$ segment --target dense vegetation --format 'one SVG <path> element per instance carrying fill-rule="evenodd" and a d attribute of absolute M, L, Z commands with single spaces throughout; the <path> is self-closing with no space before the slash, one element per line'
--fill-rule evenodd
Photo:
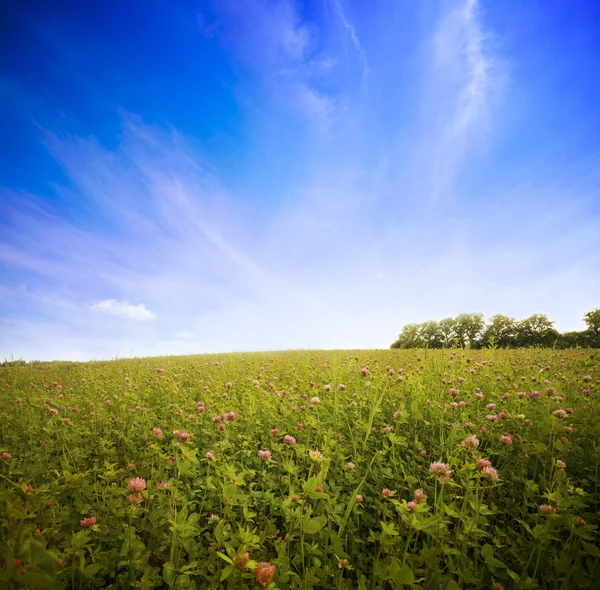
<path fill-rule="evenodd" d="M 554 327 L 554 323 L 545 314 L 535 314 L 523 320 L 519 320 L 499 314 L 491 317 L 489 321 L 485 322 L 483 314 L 475 313 L 465 313 L 453 318 L 446 318 L 440 321 L 427 321 L 420 324 L 412 323 L 404 326 L 397 340 L 392 344 L 390 348 L 445 348 L 458 347 L 476 349 L 484 347 L 516 348 L 523 347 L 550 347 L 562 349 L 581 347 L 600 348 L 600 307 L 585 313 L 586 330 L 561 333 Z"/>
<path fill-rule="evenodd" d="M 599 568 L 600 363 L 591 350 L 485 350 L 477 351 L 403 351 L 310 352 L 134 359 L 113 362 L 18 365 L 0 368 L 0 561 L 0 588 L 360 588 L 488 589 L 493 588 L 597 588 Z"/>

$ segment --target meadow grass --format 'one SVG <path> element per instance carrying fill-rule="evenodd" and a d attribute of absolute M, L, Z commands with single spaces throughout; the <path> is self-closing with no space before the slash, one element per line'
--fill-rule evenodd
<path fill-rule="evenodd" d="M 599 411 L 600 363 L 591 350 L 444 350 L 322 351 L 238 354 L 118 360 L 109 362 L 41 364 L 0 368 L 0 578 L 2 588 L 347 588 L 420 588 L 452 590 L 462 588 L 598 588 L 600 553 L 598 546 L 600 435 Z"/>

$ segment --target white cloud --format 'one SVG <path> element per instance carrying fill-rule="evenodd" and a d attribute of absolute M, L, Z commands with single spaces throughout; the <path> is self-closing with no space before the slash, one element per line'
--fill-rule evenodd
<path fill-rule="evenodd" d="M 368 76 L 370 70 L 365 50 L 358 37 L 354 24 L 349 21 L 344 11 L 340 0 L 334 0 L 334 4 L 342 24 L 348 35 L 354 47 L 360 63 L 362 74 L 361 76 L 363 89 L 366 89 Z"/>
<path fill-rule="evenodd" d="M 128 319 L 140 321 L 146 321 L 156 319 L 156 314 L 146 308 L 145 304 L 132 305 L 125 301 L 118 301 L 114 299 L 109 299 L 107 300 L 100 301 L 90 306 L 90 310 L 116 316 L 124 319 Z"/>
<path fill-rule="evenodd" d="M 486 34 L 479 20 L 477 0 L 465 0 L 461 3 L 451 4 L 451 9 L 445 12 L 439 20 L 432 40 L 431 77 L 424 99 L 425 106 L 422 150 L 420 158 L 429 153 L 430 183 L 428 190 L 432 201 L 447 196 L 469 150 L 485 137 L 492 95 L 497 91 L 501 77 L 499 71 L 499 61 L 491 53 L 489 44 L 485 44 Z"/>

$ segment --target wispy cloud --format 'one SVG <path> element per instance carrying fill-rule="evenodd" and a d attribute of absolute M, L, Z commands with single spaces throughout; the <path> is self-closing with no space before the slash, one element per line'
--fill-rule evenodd
<path fill-rule="evenodd" d="M 433 39 L 432 54 L 433 66 L 430 91 L 431 102 L 428 106 L 433 127 L 433 136 L 429 137 L 433 172 L 430 198 L 435 201 L 450 189 L 468 151 L 474 144 L 481 146 L 481 140 L 488 128 L 486 118 L 489 114 L 490 100 L 499 79 L 494 73 L 497 66 L 489 48 L 484 45 L 485 35 L 478 16 L 478 0 L 463 0 L 441 16 Z"/>
<path fill-rule="evenodd" d="M 366 90 L 369 72 L 369 66 L 365 50 L 358 37 L 354 24 L 349 21 L 343 8 L 341 0 L 332 0 L 334 6 L 338 14 L 342 24 L 349 37 L 359 59 L 362 73 L 361 77 L 362 81 L 362 88 Z"/>
<path fill-rule="evenodd" d="M 146 308 L 145 304 L 132 305 L 125 301 L 118 301 L 114 299 L 109 299 L 94 303 L 90 307 L 91 311 L 103 313 L 116 316 L 125 319 L 144 321 L 152 320 L 156 318 L 156 314 Z"/>

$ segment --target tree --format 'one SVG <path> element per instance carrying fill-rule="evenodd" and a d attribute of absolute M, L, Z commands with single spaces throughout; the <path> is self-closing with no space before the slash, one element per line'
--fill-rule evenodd
<path fill-rule="evenodd" d="M 423 348 L 425 344 L 420 333 L 420 324 L 406 324 L 402 329 L 398 339 L 392 346 L 395 348 Z"/>
<path fill-rule="evenodd" d="M 516 333 L 516 320 L 510 317 L 498 314 L 491 317 L 486 326 L 482 338 L 482 344 L 490 344 L 493 337 L 493 342 L 500 347 L 509 347 L 514 345 Z"/>
<path fill-rule="evenodd" d="M 559 332 L 554 327 L 554 322 L 550 320 L 545 314 L 535 314 L 516 323 L 516 340 L 515 345 L 520 347 L 537 346 L 552 346 L 559 336 Z"/>
<path fill-rule="evenodd" d="M 450 317 L 441 320 L 438 324 L 438 327 L 440 335 L 441 343 L 443 347 L 451 347 L 455 342 L 455 338 L 457 338 L 456 329 L 456 320 Z"/>
<path fill-rule="evenodd" d="M 475 348 L 479 343 L 485 324 L 483 314 L 479 313 L 465 313 L 458 315 L 455 321 L 455 332 L 460 341 L 462 347 L 470 346 L 471 348 Z"/>
<path fill-rule="evenodd" d="M 593 333 L 596 336 L 600 336 L 600 308 L 597 308 L 587 312 L 584 316 L 584 321 L 587 326 L 589 331 Z"/>
<path fill-rule="evenodd" d="M 438 322 L 430 320 L 420 324 L 419 332 L 419 336 L 427 347 L 432 348 L 442 348 L 442 336 Z"/>

